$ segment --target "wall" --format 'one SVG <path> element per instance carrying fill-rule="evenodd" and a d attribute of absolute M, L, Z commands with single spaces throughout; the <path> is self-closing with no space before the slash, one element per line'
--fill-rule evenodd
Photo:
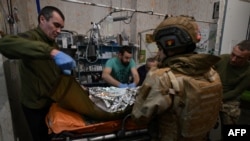
<path fill-rule="evenodd" d="M 92 28 L 91 22 L 93 22 L 97 23 L 111 12 L 110 8 L 99 7 L 97 6 L 87 5 L 76 3 L 66 2 L 59 0 L 49 1 L 51 0 L 43 0 L 41 1 L 40 2 L 41 8 L 46 5 L 50 5 L 59 7 L 63 12 L 65 14 L 66 20 L 65 25 L 65 29 L 70 30 L 76 31 L 80 34 L 87 34 L 87 31 L 91 28 Z M 113 0 L 105 1 L 91 0 L 87 0 L 83 2 L 93 2 L 91 3 L 99 4 L 121 8 L 133 9 L 134 7 L 132 6 L 136 5 L 135 1 L 131 0 Z M 130 24 L 126 24 L 122 22 L 116 22 L 113 24 L 114 34 L 121 33 L 124 29 L 128 35 L 131 31 L 130 29 L 131 25 Z M 36 25 L 37 21 L 35 20 L 37 16 L 34 16 L 34 12 L 33 13 L 31 11 L 30 16 L 30 21 L 31 25 Z M 129 15 L 132 13 L 130 12 L 119 12 L 112 14 L 113 17 Z M 28 7 L 34 7 L 35 3 L 36 2 L 31 2 Z M 132 23 L 135 18 L 136 17 L 132 17 Z M 33 10 L 34 11 L 36 9 L 32 8 Z M 144 0 L 146 1 L 144 2 L 148 1 L 150 0 Z M 147 10 L 149 9 L 145 9 L 143 10 Z"/>
<path fill-rule="evenodd" d="M 108 0 L 104 1 L 94 0 L 82 0 L 85 2 L 91 2 L 108 6 L 116 7 L 120 8 L 133 9 L 139 11 L 149 12 L 148 14 L 140 12 L 136 12 L 134 15 L 132 11 L 121 12 L 117 12 L 112 15 L 113 17 L 131 15 L 133 14 L 131 21 L 127 20 L 124 22 L 117 22 L 113 23 L 113 34 L 117 34 L 123 31 L 130 36 L 130 41 L 139 46 L 143 49 L 147 51 L 147 57 L 153 56 L 149 53 L 157 51 L 156 47 L 149 44 L 145 42 L 145 34 L 152 34 L 153 30 L 163 19 L 165 14 L 179 15 L 181 14 L 193 16 L 197 19 L 202 30 L 205 38 L 209 38 L 210 27 L 216 28 L 216 24 L 217 20 L 212 20 L 213 8 L 213 3 L 219 0 L 149 0 Z M 87 31 L 92 28 L 91 22 L 98 22 L 106 16 L 107 16 L 112 9 L 101 7 L 76 3 L 67 2 L 59 0 L 40 0 L 40 6 L 41 8 L 47 5 L 57 6 L 62 10 L 65 15 L 66 19 L 65 25 L 65 29 L 69 30 L 76 31 L 80 34 L 88 35 Z M 18 8 L 20 20 L 20 31 L 22 31 L 33 28 L 37 26 L 37 17 L 36 0 L 27 0 L 27 3 L 23 3 L 19 0 L 12 0 L 14 7 Z M 208 46 L 207 39 L 203 39 L 205 43 L 201 43 L 201 46 Z M 208 48 L 204 51 L 207 52 Z M 208 39 L 211 41 L 213 39 Z"/>
<path fill-rule="evenodd" d="M 250 3 L 238 0 L 135 0 L 108 0 L 104 1 L 94 0 L 82 0 L 86 2 L 91 2 L 104 5 L 122 8 L 135 9 L 139 11 L 153 11 L 153 13 L 178 15 L 182 14 L 194 16 L 197 20 L 204 37 L 200 44 L 201 47 L 200 52 L 209 52 L 214 45 L 216 54 L 230 52 L 231 45 L 245 38 L 245 34 L 248 22 L 249 15 Z M 66 20 L 65 29 L 76 31 L 80 34 L 87 34 L 87 31 L 92 27 L 91 22 L 98 22 L 103 18 L 111 11 L 110 8 L 106 8 L 81 4 L 67 2 L 59 0 L 40 0 L 40 6 L 51 5 L 59 7 L 65 14 Z M 130 23 L 126 24 L 123 22 L 115 22 L 113 25 L 113 33 L 116 34 L 125 31 L 130 37 L 130 41 L 141 46 L 141 48 L 148 52 L 152 52 L 156 51 L 155 46 L 145 42 L 145 34 L 151 34 L 153 30 L 159 22 L 163 20 L 163 16 L 152 15 L 138 12 L 132 18 Z M 17 8 L 17 14 L 19 21 L 16 25 L 15 33 L 18 32 L 22 32 L 37 26 L 37 17 L 36 0 L 27 0 L 24 2 L 20 0 L 12 0 L 13 7 Z M 0 29 L 9 33 L 10 31 L 8 23 L 3 24 L 3 21 L 8 15 L 7 3 L 3 0 L 1 0 L 0 3 L 2 6 L 0 12 Z M 219 19 L 212 19 L 213 11 L 213 3 L 219 1 L 220 1 L 220 12 Z M 131 15 L 133 12 L 118 12 L 113 14 L 114 17 L 120 16 Z M 249 14 L 245 17 L 241 16 L 245 14 Z M 147 57 L 149 57 L 150 53 L 147 53 Z M 224 14 L 226 15 L 224 20 Z M 139 33 L 141 33 L 141 39 Z"/>
<path fill-rule="evenodd" d="M 231 53 L 232 47 L 236 44 L 242 40 L 246 39 L 247 31 L 248 26 L 250 18 L 250 0 L 249 2 L 238 0 L 226 0 L 225 18 L 224 19 L 222 27 L 223 27 L 222 32 L 221 43 L 220 54 L 229 53 Z"/>
<path fill-rule="evenodd" d="M 12 0 L 13 10 L 12 11 L 14 15 L 16 13 L 18 21 L 13 25 L 13 28 L 10 28 L 9 23 L 8 25 L 7 19 L 10 14 L 8 8 L 6 0 L 0 0 L 0 30 L 4 31 L 6 33 L 10 33 L 15 34 L 19 32 L 23 32 L 29 29 L 29 24 L 28 15 L 29 11 L 28 13 L 27 3 L 24 2 L 20 0 Z M 14 10 L 15 7 L 16 10 Z M 30 1 L 32 0 L 28 0 Z M 3 21 L 5 22 L 2 22 Z"/>
<path fill-rule="evenodd" d="M 167 0 L 165 1 L 156 1 L 154 10 L 155 9 L 161 9 L 157 12 L 159 12 L 171 15 L 187 15 L 192 16 L 196 19 L 202 33 L 202 39 L 200 43 L 198 44 L 199 48 L 198 47 L 197 52 L 203 53 L 207 53 L 211 51 L 215 46 L 217 27 L 217 23 L 218 19 L 213 19 L 213 11 L 214 3 L 220 1 L 218 0 Z M 144 15 L 143 17 L 139 18 L 138 17 L 138 21 L 137 25 L 144 25 L 145 28 L 139 29 L 141 28 L 138 28 L 138 32 L 139 32 L 146 29 L 151 29 L 155 28 L 159 21 L 163 19 L 162 17 L 157 17 L 160 19 L 155 22 L 150 24 L 146 21 L 150 18 L 148 16 L 146 19 Z M 142 36 L 144 36 L 142 39 L 143 39 L 142 46 L 148 51 L 152 51 L 152 53 L 148 53 L 147 56 L 151 56 L 155 54 L 154 52 L 157 51 L 155 44 L 150 43 L 146 43 L 145 39 L 145 34 L 152 33 L 153 31 L 149 32 L 145 32 Z"/>
<path fill-rule="evenodd" d="M 14 141 L 14 136 L 12 123 L 10 109 L 10 105 L 9 103 L 7 90 L 5 78 L 4 72 L 3 65 L 4 60 L 1 54 L 0 55 L 0 90 L 0 141 Z"/>

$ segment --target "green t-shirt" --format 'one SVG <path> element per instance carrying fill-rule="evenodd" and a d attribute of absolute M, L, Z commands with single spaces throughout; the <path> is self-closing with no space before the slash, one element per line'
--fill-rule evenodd
<path fill-rule="evenodd" d="M 111 71 L 111 76 L 115 79 L 122 83 L 129 83 L 129 78 L 131 74 L 131 69 L 136 67 L 136 65 L 133 59 L 130 60 L 129 65 L 125 66 L 123 65 L 119 59 L 120 58 L 115 57 L 110 59 L 106 62 L 105 67 L 106 68 L 111 68 L 112 72 Z"/>

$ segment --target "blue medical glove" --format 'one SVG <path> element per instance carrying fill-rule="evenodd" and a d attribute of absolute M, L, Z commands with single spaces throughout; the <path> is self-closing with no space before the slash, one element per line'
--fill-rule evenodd
<path fill-rule="evenodd" d="M 76 63 L 74 59 L 68 55 L 64 53 L 61 51 L 59 51 L 53 58 L 57 66 L 63 70 L 70 70 L 74 68 L 75 66 L 76 68 Z"/>
<path fill-rule="evenodd" d="M 71 70 L 63 70 L 63 74 L 67 75 L 71 75 Z"/>
<path fill-rule="evenodd" d="M 127 86 L 130 88 L 135 88 L 136 86 L 136 84 L 135 83 L 131 83 Z"/>
<path fill-rule="evenodd" d="M 120 88 L 127 88 L 129 86 L 126 84 L 121 83 L 117 86 Z"/>

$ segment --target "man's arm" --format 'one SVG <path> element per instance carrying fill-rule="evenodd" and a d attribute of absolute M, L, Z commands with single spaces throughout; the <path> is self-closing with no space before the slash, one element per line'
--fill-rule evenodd
<path fill-rule="evenodd" d="M 17 36 L 9 35 L 6 36 L 0 40 L 0 52 L 5 56 L 8 58 L 13 59 L 47 59 L 51 58 L 51 57 L 50 53 L 53 48 L 47 44 L 39 41 L 34 41 Z"/>
<path fill-rule="evenodd" d="M 140 80 L 139 75 L 137 70 L 134 66 L 134 68 L 131 68 L 131 72 L 133 77 L 133 83 L 135 83 L 137 85 L 139 82 L 139 78 Z"/>
<path fill-rule="evenodd" d="M 53 47 L 52 47 L 47 44 L 40 41 L 36 41 L 27 39 L 17 36 L 9 35 L 10 36 L 6 36 L 0 40 L 0 53 L 1 53 L 6 57 L 10 59 L 54 59 L 56 64 L 57 65 L 63 70 L 69 70 L 75 67 L 76 65 L 75 60 L 74 62 L 73 58 L 66 54 Z"/>
<path fill-rule="evenodd" d="M 243 80 L 239 81 L 241 82 L 237 84 L 233 90 L 223 93 L 223 101 L 225 101 L 235 99 L 239 97 L 246 89 L 250 87 L 249 81 L 250 77 L 250 73 L 248 76 L 243 78 Z"/>
<path fill-rule="evenodd" d="M 111 76 L 111 73 L 112 69 L 107 67 L 106 66 L 103 70 L 102 75 L 102 79 L 106 81 L 108 83 L 114 86 L 118 87 L 120 84 L 120 82 L 115 79 Z"/>
<path fill-rule="evenodd" d="M 162 77 L 163 75 L 162 73 L 156 72 L 159 70 L 153 70 L 155 71 L 149 74 L 148 74 L 145 80 L 140 89 L 138 89 L 137 94 L 136 100 L 135 100 L 132 112 L 132 118 L 137 122 L 135 123 L 145 124 L 157 114 L 161 114 L 172 105 L 172 99 L 170 95 L 165 93 L 169 92 L 168 91 L 169 87 L 169 83 L 167 83 L 171 80 L 164 79 L 167 77 Z M 164 87 L 161 87 L 163 83 L 164 83 Z"/>

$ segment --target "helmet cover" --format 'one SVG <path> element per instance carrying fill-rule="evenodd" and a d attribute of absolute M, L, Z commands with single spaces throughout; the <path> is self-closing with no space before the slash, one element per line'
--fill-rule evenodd
<path fill-rule="evenodd" d="M 160 23 L 155 30 L 153 34 L 153 37 L 156 42 L 162 46 L 165 51 L 171 49 L 182 47 L 187 47 L 200 41 L 200 36 L 198 26 L 193 17 L 183 16 L 177 16 L 175 17 L 169 17 Z"/>

